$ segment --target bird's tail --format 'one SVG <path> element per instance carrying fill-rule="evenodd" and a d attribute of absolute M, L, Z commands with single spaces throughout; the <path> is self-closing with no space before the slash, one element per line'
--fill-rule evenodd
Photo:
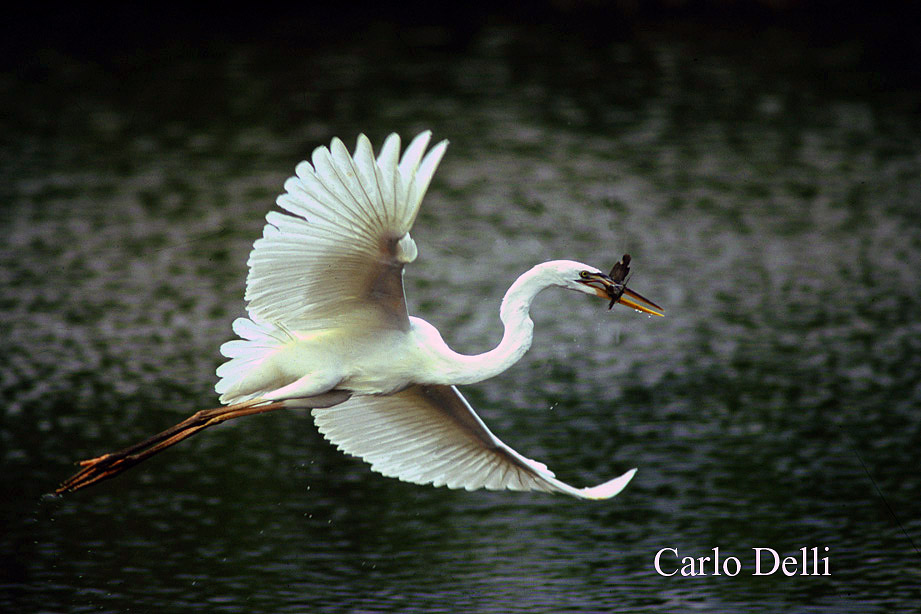
<path fill-rule="evenodd" d="M 262 389 L 256 382 L 248 381 L 247 376 L 259 371 L 257 367 L 282 347 L 292 340 L 292 336 L 286 329 L 271 324 L 254 321 L 246 318 L 238 318 L 232 324 L 233 331 L 241 338 L 226 342 L 220 348 L 221 354 L 230 359 L 218 367 L 216 374 L 221 378 L 214 388 L 220 396 L 220 401 L 225 404 L 240 403 L 258 397 Z"/>

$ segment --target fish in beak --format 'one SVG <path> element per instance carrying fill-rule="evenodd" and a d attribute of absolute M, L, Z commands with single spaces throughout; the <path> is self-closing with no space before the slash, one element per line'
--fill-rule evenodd
<path fill-rule="evenodd" d="M 580 281 L 593 288 L 599 297 L 610 299 L 609 310 L 618 303 L 650 315 L 664 317 L 664 309 L 660 306 L 627 287 L 627 283 L 629 275 L 631 257 L 627 253 L 613 267 L 608 275 L 600 273 L 585 273 Z"/>

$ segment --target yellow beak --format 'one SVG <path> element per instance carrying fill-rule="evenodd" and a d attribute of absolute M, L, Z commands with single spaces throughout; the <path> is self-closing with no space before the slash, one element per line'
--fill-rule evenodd
<path fill-rule="evenodd" d="M 664 309 L 650 300 L 635 292 L 625 287 L 623 293 L 618 299 L 617 302 L 641 312 L 657 316 L 664 317 Z"/>
<path fill-rule="evenodd" d="M 611 300 L 609 310 L 617 302 L 635 310 L 654 316 L 664 317 L 664 308 L 629 288 L 624 287 L 623 283 L 614 282 L 610 277 L 602 274 L 592 274 L 590 278 L 580 281 L 591 287 L 600 298 Z"/>

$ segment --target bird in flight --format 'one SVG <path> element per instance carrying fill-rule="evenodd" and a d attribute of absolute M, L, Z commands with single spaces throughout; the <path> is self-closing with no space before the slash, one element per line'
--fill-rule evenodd
<path fill-rule="evenodd" d="M 220 347 L 227 360 L 217 370 L 221 408 L 201 411 L 169 429 L 126 449 L 80 462 L 82 469 L 59 486 L 57 493 L 74 491 L 114 476 L 203 429 L 231 419 L 288 408 L 309 409 L 321 434 L 341 450 L 369 462 L 372 470 L 407 482 L 472 490 L 481 488 L 560 493 L 584 499 L 605 499 L 617 495 L 633 477 L 635 469 L 595 487 L 576 488 L 559 480 L 544 464 L 521 455 L 492 433 L 456 387 L 497 376 L 518 361 L 531 345 L 534 327 L 528 311 L 536 294 L 554 286 L 594 296 L 656 316 L 664 315 L 662 308 L 627 287 L 630 259 L 626 254 L 607 275 L 592 266 L 569 260 L 544 261 L 522 274 L 506 292 L 498 314 L 505 330 L 499 346 L 478 356 L 454 353 L 431 323 L 407 313 L 402 279 L 405 266 L 417 259 L 417 247 L 410 234 L 422 200 L 448 144 L 445 140 L 429 149 L 430 131 L 417 135 L 400 157 L 400 137 L 391 133 L 375 159 L 370 140 L 360 134 L 353 156 L 339 138 L 313 152 L 311 160 L 299 163 L 276 203 L 286 212 L 268 212 L 263 233 L 250 254 L 245 296 L 248 316 L 232 323 L 237 338 Z"/>

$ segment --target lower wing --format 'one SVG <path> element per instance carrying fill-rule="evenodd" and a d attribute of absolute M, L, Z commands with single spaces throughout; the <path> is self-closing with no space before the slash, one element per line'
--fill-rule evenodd
<path fill-rule="evenodd" d="M 544 464 L 524 457 L 493 435 L 455 386 L 415 385 L 394 395 L 354 397 L 334 407 L 312 409 L 314 420 L 321 433 L 342 451 L 361 458 L 370 464 L 373 471 L 408 482 L 452 488 L 533 491 L 565 494 L 583 499 L 608 499 L 618 494 L 632 478 L 636 470 L 632 469 L 619 477 L 594 487 L 576 488 L 558 480 Z"/>

